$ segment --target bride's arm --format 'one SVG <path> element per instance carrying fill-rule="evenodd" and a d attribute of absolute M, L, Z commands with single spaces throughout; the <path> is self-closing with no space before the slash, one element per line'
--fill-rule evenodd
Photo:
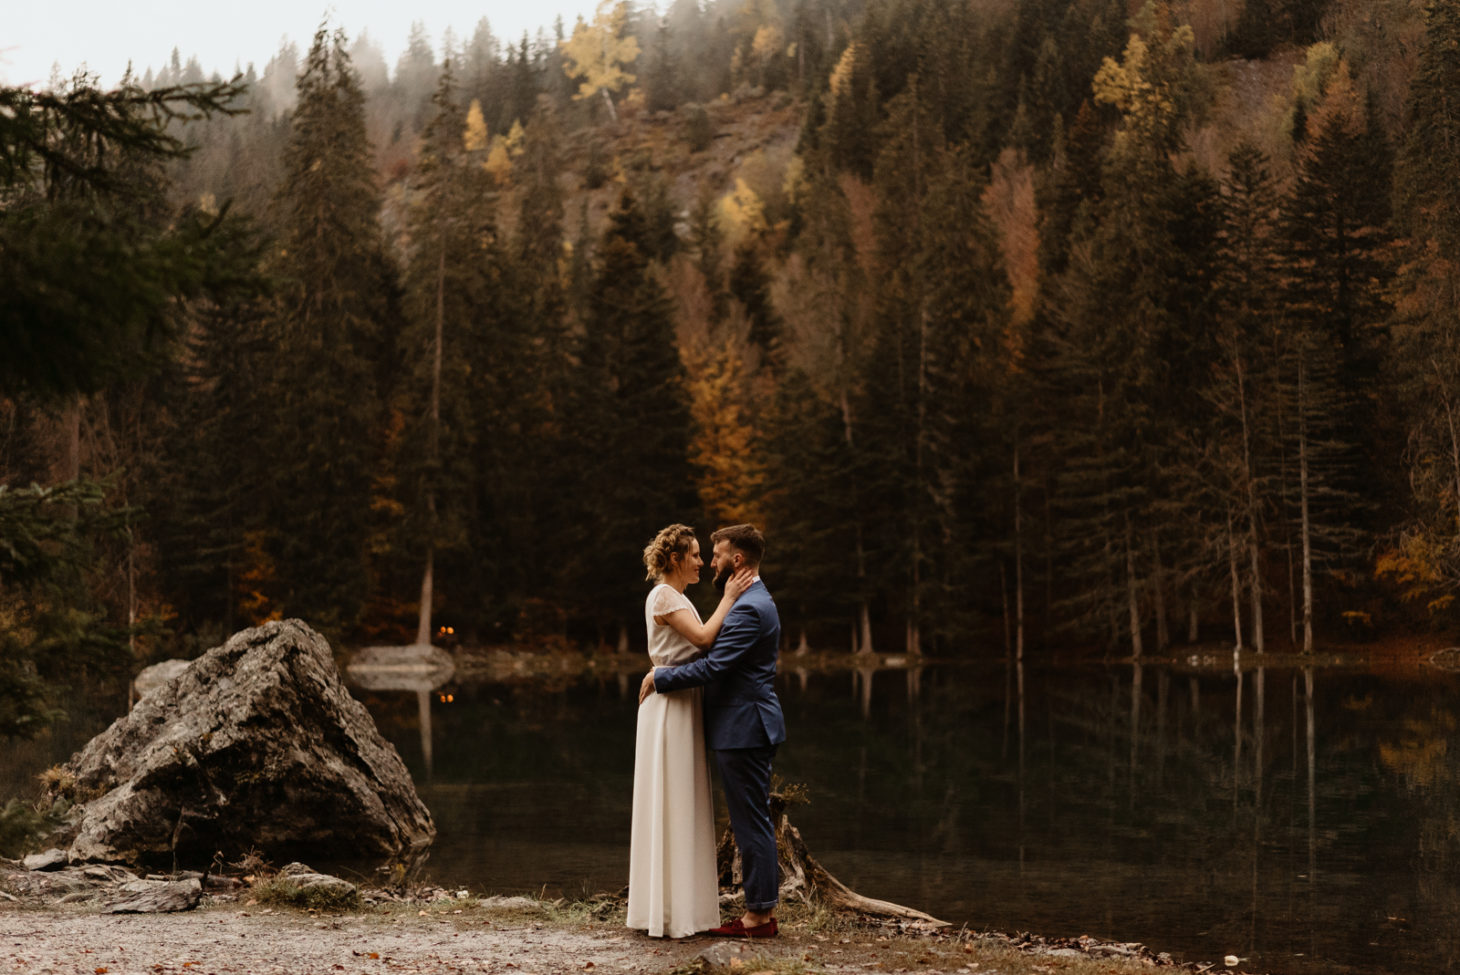
<path fill-rule="evenodd" d="M 683 636 L 692 644 L 701 649 L 708 649 L 718 635 L 727 613 L 738 597 L 748 589 L 755 575 L 754 570 L 742 567 L 727 582 L 724 593 L 714 613 L 711 617 L 702 624 L 696 622 L 694 614 L 683 610 L 655 617 L 655 622 L 667 625 Z"/>

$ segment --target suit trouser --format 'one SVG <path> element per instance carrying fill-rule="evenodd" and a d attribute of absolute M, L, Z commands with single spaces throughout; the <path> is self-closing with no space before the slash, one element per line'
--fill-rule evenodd
<path fill-rule="evenodd" d="M 779 875 L 775 832 L 769 810 L 769 796 L 772 762 L 777 746 L 769 745 L 754 748 L 715 750 L 730 816 L 733 833 L 742 858 L 743 885 L 747 910 L 767 911 L 778 903 Z"/>

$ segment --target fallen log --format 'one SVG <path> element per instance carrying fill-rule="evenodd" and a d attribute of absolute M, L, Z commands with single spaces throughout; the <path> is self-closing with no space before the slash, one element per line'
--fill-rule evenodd
<path fill-rule="evenodd" d="M 928 929 L 948 927 L 949 923 L 910 907 L 866 896 L 850 889 L 822 866 L 810 853 L 799 831 L 791 822 L 787 811 L 790 806 L 804 801 L 804 792 L 795 786 L 772 793 L 770 797 L 772 819 L 775 824 L 780 875 L 779 895 L 783 902 L 795 899 L 810 905 L 821 905 L 829 909 L 911 922 L 911 926 Z M 742 876 L 740 855 L 731 830 L 727 829 L 721 837 L 717 850 L 717 862 L 721 887 L 735 887 L 738 894 Z"/>

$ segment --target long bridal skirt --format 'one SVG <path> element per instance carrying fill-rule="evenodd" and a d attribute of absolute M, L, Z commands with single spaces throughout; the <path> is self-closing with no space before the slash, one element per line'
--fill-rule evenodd
<path fill-rule="evenodd" d="M 703 734 L 700 688 L 649 696 L 638 710 L 633 796 L 627 925 L 656 937 L 684 937 L 720 925 L 711 792 Z"/>

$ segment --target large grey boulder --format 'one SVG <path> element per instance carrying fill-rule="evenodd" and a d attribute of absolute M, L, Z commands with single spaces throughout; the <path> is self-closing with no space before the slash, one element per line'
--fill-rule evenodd
<path fill-rule="evenodd" d="M 345 689 L 326 640 L 299 620 L 285 620 L 242 631 L 142 697 L 131 712 L 95 738 L 65 766 L 64 791 L 77 805 L 61 841 L 71 862 L 168 862 L 207 864 L 219 851 L 231 860 L 254 850 L 271 858 L 305 854 L 316 858 L 414 861 L 424 854 L 436 831 L 397 752 L 380 735 L 369 713 Z"/>

